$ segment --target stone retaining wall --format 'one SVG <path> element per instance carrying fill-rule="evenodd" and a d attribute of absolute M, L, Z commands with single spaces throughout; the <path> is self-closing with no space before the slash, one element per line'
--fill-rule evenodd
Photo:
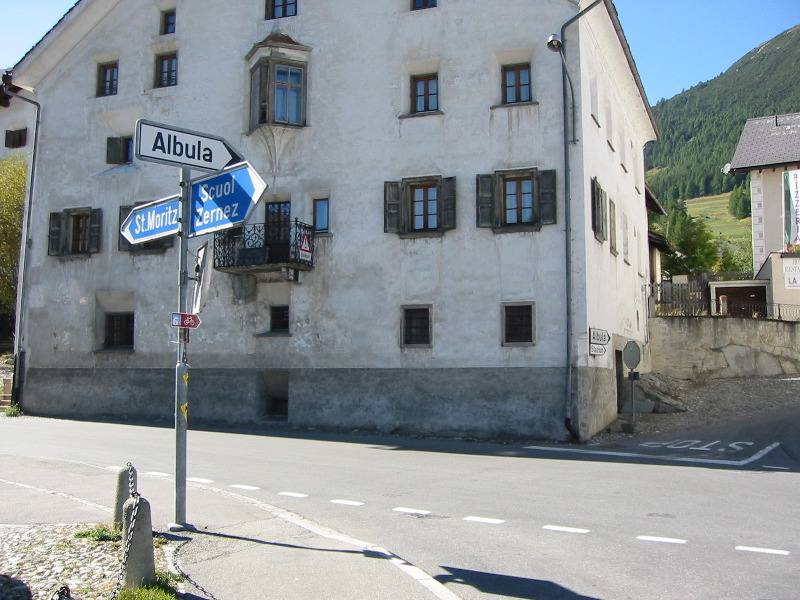
<path fill-rule="evenodd" d="M 761 376 L 793 375 L 800 373 L 800 323 L 729 317 L 655 317 L 650 319 L 650 349 L 653 372 L 682 379 L 704 379 Z"/>

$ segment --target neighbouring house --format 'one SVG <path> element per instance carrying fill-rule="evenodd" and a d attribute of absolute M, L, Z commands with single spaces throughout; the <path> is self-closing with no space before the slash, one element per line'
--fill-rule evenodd
<path fill-rule="evenodd" d="M 713 294 L 718 314 L 756 314 L 784 320 L 800 320 L 800 112 L 749 119 L 746 123 L 730 166 L 731 174 L 750 174 L 753 258 L 755 282 L 718 282 Z"/>
<path fill-rule="evenodd" d="M 165 419 L 173 413 L 176 329 L 170 328 L 170 313 L 178 308 L 178 244 L 172 235 L 133 245 L 120 235 L 120 226 L 134 206 L 180 193 L 179 168 L 137 158 L 137 122 L 143 120 L 223 138 L 251 163 L 268 187 L 247 224 L 190 239 L 191 255 L 207 240 L 213 253 L 213 270 L 200 327 L 190 332 L 190 422 L 252 424 L 285 420 L 289 425 L 585 440 L 616 418 L 624 345 L 635 340 L 648 356 L 648 292 L 651 275 L 643 147 L 657 136 L 657 128 L 612 1 L 540 0 L 374 0 L 360 4 L 284 0 L 218 3 L 199 0 L 80 0 L 14 68 L 0 107 L 0 125 L 6 132 L 6 151 L 29 151 L 38 137 L 32 195 L 28 208 L 15 385 L 27 414 Z M 206 152 L 161 140 L 175 155 Z M 37 104 L 42 116 L 35 135 Z"/>

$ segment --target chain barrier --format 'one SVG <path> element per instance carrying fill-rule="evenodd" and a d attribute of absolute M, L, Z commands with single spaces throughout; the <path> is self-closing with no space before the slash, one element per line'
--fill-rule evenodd
<path fill-rule="evenodd" d="M 175 572 L 198 591 L 204 595 L 207 600 L 219 600 L 219 599 L 194 580 L 178 565 L 178 552 L 191 540 L 186 540 L 176 548 L 172 555 L 172 566 Z"/>
<path fill-rule="evenodd" d="M 50 600 L 67 600 L 72 598 L 70 590 L 67 585 L 63 585 L 57 589 L 52 595 Z"/>
<path fill-rule="evenodd" d="M 139 504 L 140 495 L 135 489 L 133 470 L 132 464 L 127 462 L 130 498 L 134 498 L 134 503 L 129 526 L 125 538 L 125 543 L 122 561 L 117 576 L 117 578 L 110 600 L 115 600 L 120 590 L 130 552 Z"/>

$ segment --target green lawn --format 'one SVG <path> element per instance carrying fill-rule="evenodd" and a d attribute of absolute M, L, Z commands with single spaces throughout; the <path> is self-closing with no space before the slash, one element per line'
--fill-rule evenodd
<path fill-rule="evenodd" d="M 751 218 L 737 220 L 728 213 L 728 201 L 730 193 L 720 195 L 697 198 L 685 201 L 690 215 L 704 219 L 707 225 L 712 233 L 740 246 L 749 247 L 752 239 Z"/>

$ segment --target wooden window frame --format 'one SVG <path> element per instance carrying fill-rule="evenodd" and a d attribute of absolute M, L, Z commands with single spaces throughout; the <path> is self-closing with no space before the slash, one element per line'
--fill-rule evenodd
<path fill-rule="evenodd" d="M 436 236 L 441 236 L 445 232 L 456 228 L 456 177 L 424 176 L 396 181 L 384 181 L 384 232 L 389 233 L 395 233 L 405 238 Z M 436 227 L 415 228 L 415 213 L 414 190 L 436 187 L 437 212 L 436 217 Z"/>
<path fill-rule="evenodd" d="M 439 112 L 439 94 L 438 73 L 423 75 L 416 75 L 411 77 L 411 114 L 420 114 L 434 112 Z M 418 88 L 421 83 L 423 88 L 420 94 Z M 433 91 L 430 90 L 433 86 Z"/>
<path fill-rule="evenodd" d="M 290 334 L 290 309 L 289 305 L 274 305 L 270 307 L 270 333 L 285 334 Z"/>
<path fill-rule="evenodd" d="M 251 72 L 250 102 L 251 106 L 250 123 L 251 131 L 262 125 L 289 127 L 305 127 L 307 123 L 307 104 L 308 82 L 307 63 L 301 62 L 266 59 L 258 62 Z M 299 118 L 295 120 L 276 118 L 278 88 L 286 92 L 286 104 L 285 109 L 288 116 L 291 112 L 291 91 L 299 91 Z M 277 82 L 279 69 L 292 69 L 300 72 L 302 81 L 298 83 L 294 82 Z"/>
<path fill-rule="evenodd" d="M 326 233 L 330 232 L 330 198 L 319 198 L 313 200 L 313 220 L 315 233 Z"/>
<path fill-rule="evenodd" d="M 401 330 L 401 346 L 409 348 L 429 348 L 433 346 L 432 331 L 432 306 L 428 305 L 409 305 L 402 307 Z"/>
<path fill-rule="evenodd" d="M 495 171 L 494 173 L 476 176 L 476 218 L 478 227 L 491 228 L 496 233 L 539 231 L 543 225 L 557 224 L 557 194 L 555 170 L 541 170 L 537 168 Z M 529 179 L 532 183 L 532 219 L 522 222 L 508 222 L 508 201 L 505 182 L 517 181 L 518 183 Z M 522 217 L 522 209 L 518 214 Z"/>
<path fill-rule="evenodd" d="M 168 53 L 157 55 L 155 61 L 155 75 L 154 88 L 161 88 L 177 86 L 178 82 L 178 55 L 176 51 Z"/>
<path fill-rule="evenodd" d="M 297 0 L 267 0 L 266 9 L 266 19 L 271 20 L 295 16 L 297 15 Z"/>
<path fill-rule="evenodd" d="M 111 137 L 107 138 L 106 156 L 106 163 L 118 165 L 125 164 L 129 164 L 133 162 L 134 153 L 133 144 L 133 136 L 123 136 L 119 137 Z"/>
<path fill-rule="evenodd" d="M 176 9 L 172 9 L 168 10 L 162 11 L 161 15 L 160 34 L 165 35 L 174 34 L 176 31 Z"/>
<path fill-rule="evenodd" d="M 596 239 L 602 243 L 608 238 L 608 220 L 607 216 L 608 208 L 607 195 L 599 183 L 597 178 L 593 177 L 590 184 L 591 204 L 591 210 L 592 228 Z"/>
<path fill-rule="evenodd" d="M 98 64 L 97 86 L 96 97 L 105 97 L 117 95 L 118 91 L 119 77 L 119 65 L 118 61 Z"/>
<path fill-rule="evenodd" d="M 502 105 L 529 103 L 533 101 L 532 89 L 531 63 L 523 63 L 525 64 L 504 65 L 502 68 Z M 514 83 L 509 83 L 508 78 L 510 74 L 514 74 Z M 522 75 L 527 74 L 527 83 L 522 83 Z M 513 92 L 514 99 L 510 99 L 513 95 L 509 92 Z"/>
<path fill-rule="evenodd" d="M 510 175 L 503 178 L 502 194 L 503 210 L 503 225 L 509 226 L 514 225 L 529 225 L 535 223 L 535 201 L 536 181 L 533 175 L 520 177 Z M 512 197 L 513 197 L 515 206 L 509 206 Z M 525 184 L 530 184 L 530 190 L 525 190 Z M 514 190 L 509 190 L 510 184 L 513 184 Z M 510 219 L 513 213 L 514 219 Z"/>
<path fill-rule="evenodd" d="M 48 240 L 48 256 L 83 256 L 99 252 L 101 243 L 102 225 L 102 209 L 94 209 L 87 207 L 70 209 L 59 212 L 50 213 L 50 218 Z"/>

